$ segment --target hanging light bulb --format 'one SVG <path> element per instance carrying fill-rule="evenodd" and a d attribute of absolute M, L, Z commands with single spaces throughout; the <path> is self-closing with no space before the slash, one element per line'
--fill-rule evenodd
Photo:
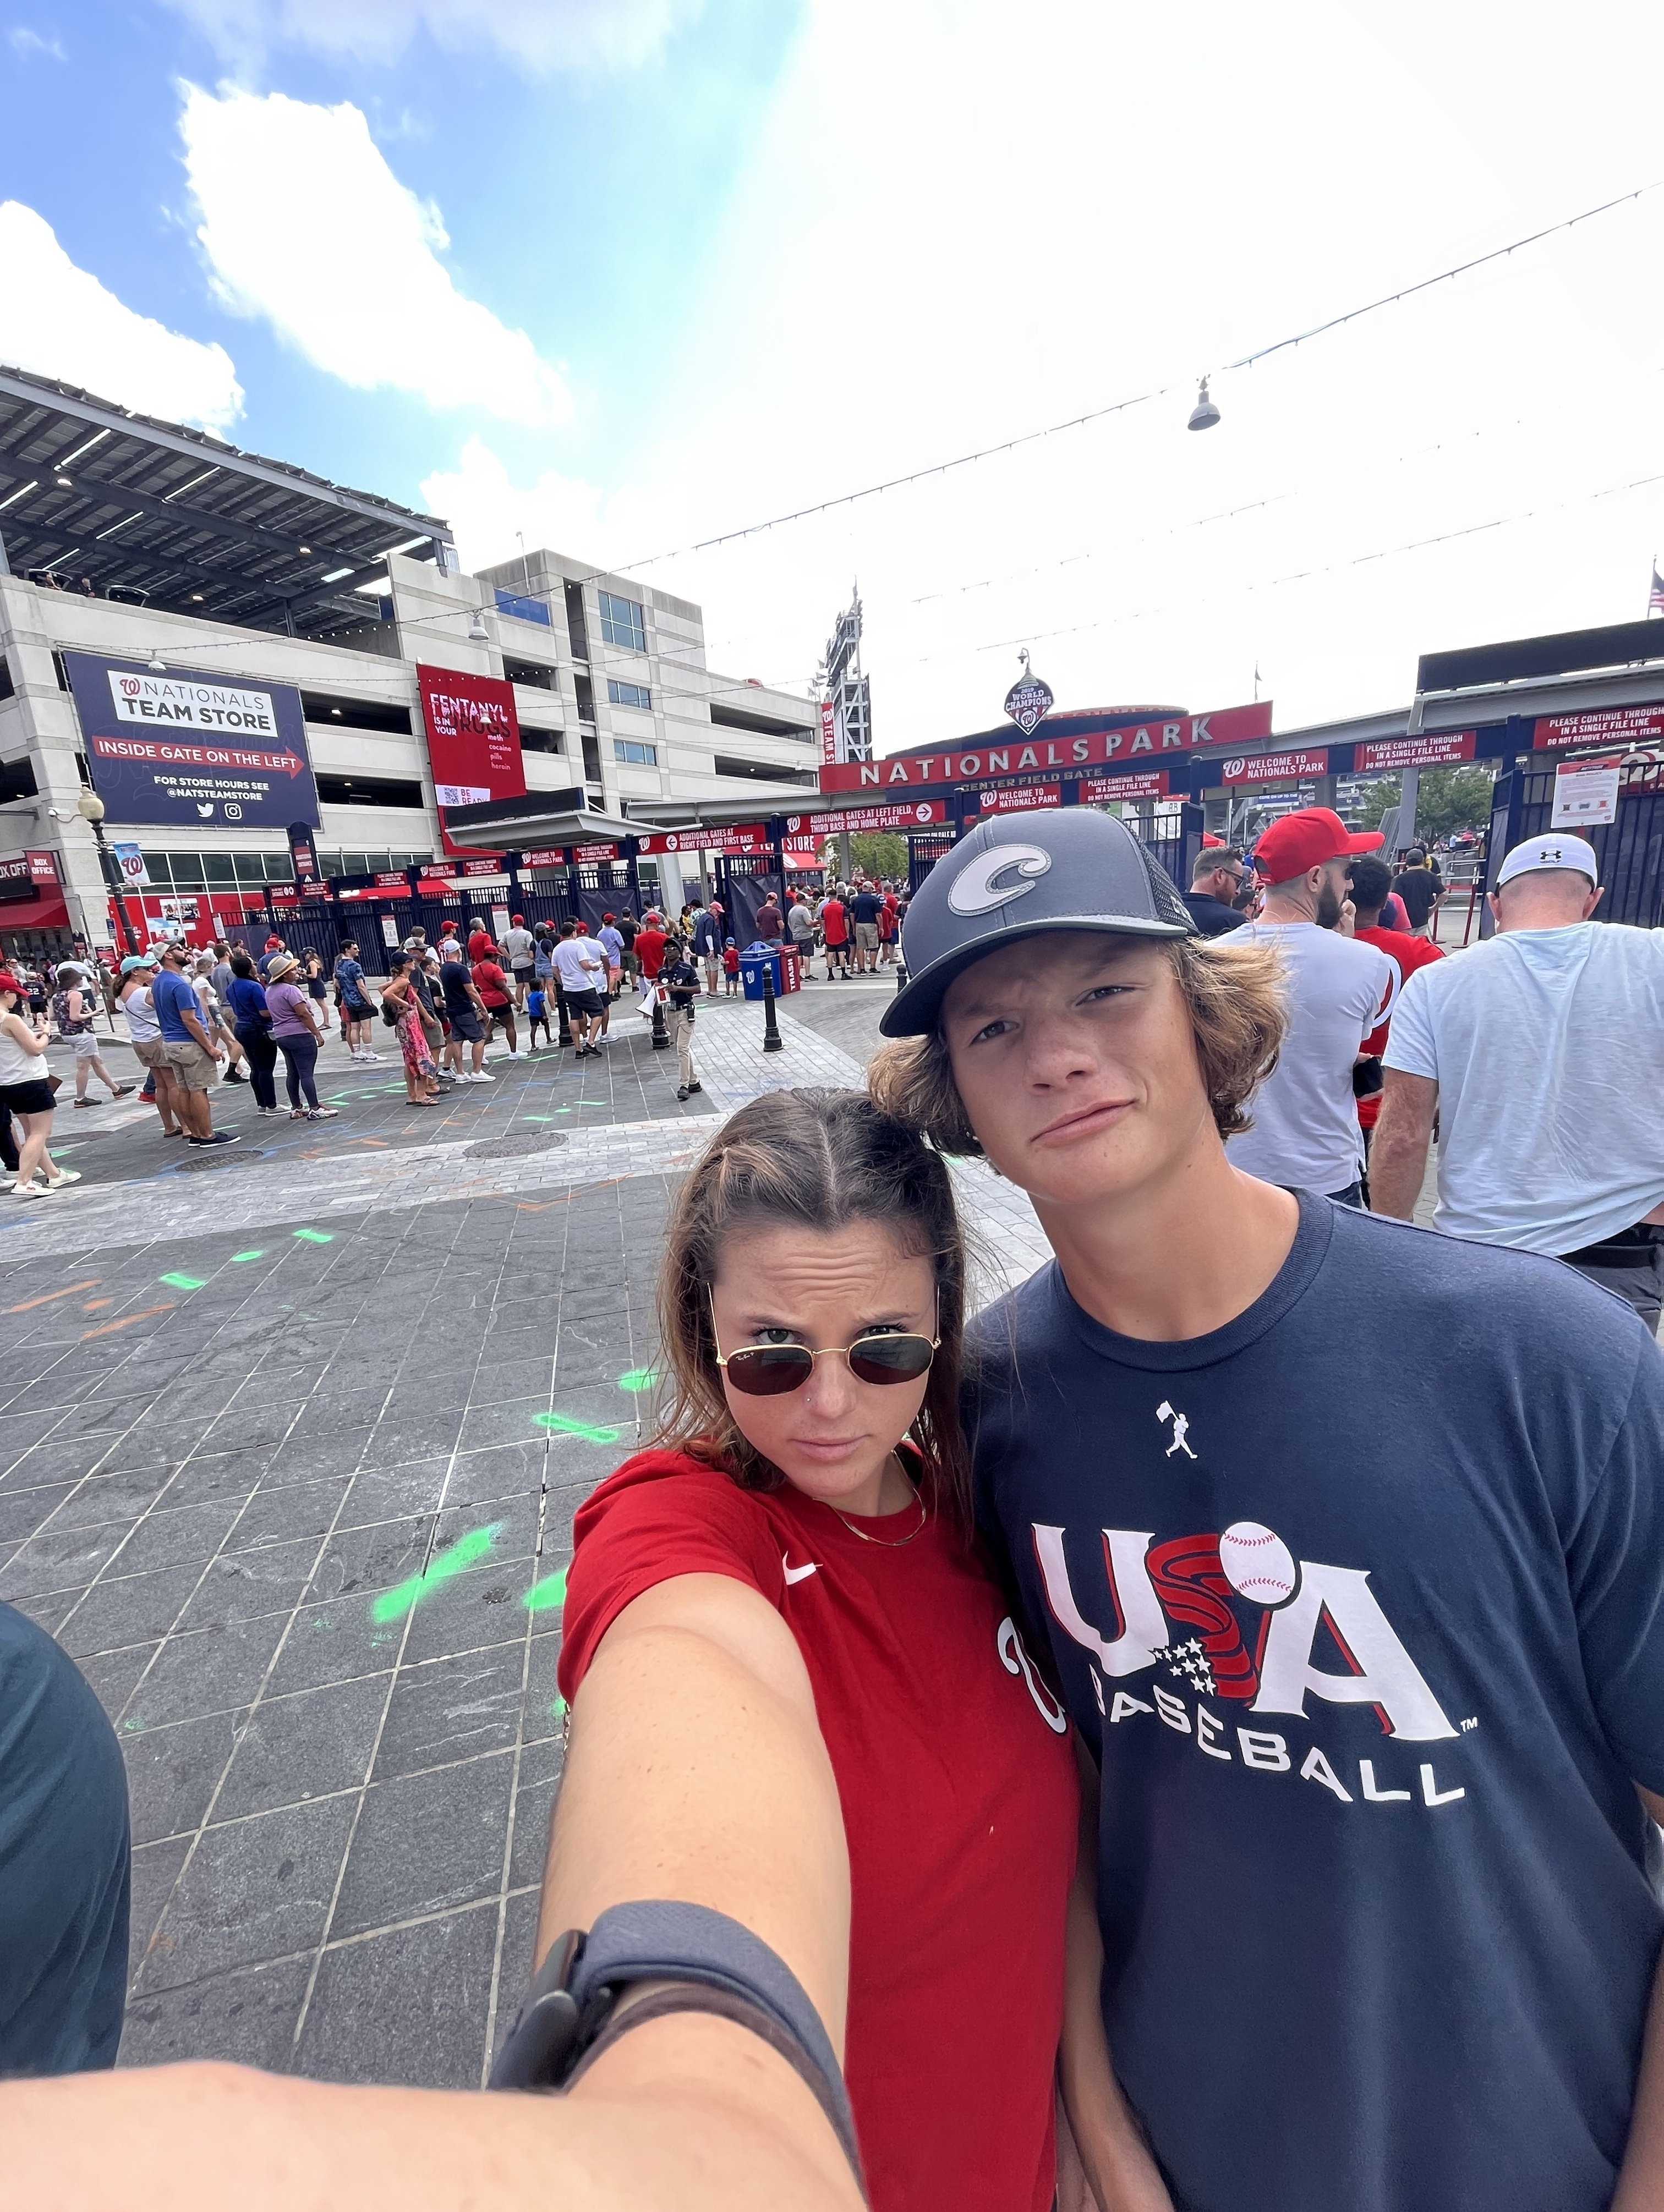
<path fill-rule="evenodd" d="M 1220 410 L 1209 395 L 1207 377 L 1204 376 L 1200 382 L 1198 401 L 1188 419 L 1187 428 L 1192 431 L 1204 430 L 1216 425 L 1221 420 Z"/>
<path fill-rule="evenodd" d="M 469 641 L 478 643 L 490 643 L 490 637 L 484 621 L 483 611 L 475 610 L 467 635 Z"/>
<path fill-rule="evenodd" d="M 166 673 L 168 665 L 158 649 L 154 653 L 147 664 L 148 668 L 151 672 Z"/>

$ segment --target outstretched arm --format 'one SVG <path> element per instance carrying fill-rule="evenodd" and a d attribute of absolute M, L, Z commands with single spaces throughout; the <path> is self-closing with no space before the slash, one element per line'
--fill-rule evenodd
<path fill-rule="evenodd" d="M 233 2174 L 239 2212 L 331 2212 L 356 2201 L 399 2204 L 402 2212 L 470 2212 L 478 2206 L 557 2203 L 568 2212 L 856 2212 L 859 2193 L 829 2124 L 797 2073 L 759 2039 L 731 2023 L 692 2013 L 652 2021 L 622 2037 L 563 2098 L 330 2087 L 209 2064 L 0 2085 L 0 2122 L 9 2195 L 32 2212 L 221 2212 Z M 849 1931 L 848 1866 L 839 1806 L 800 1654 L 779 1616 L 753 1591 L 719 1576 L 680 1577 L 635 1601 L 610 1629 L 574 1705 L 570 1759 L 546 1879 L 539 1952 L 565 1926 L 588 1926 L 607 1905 L 643 1898 L 688 1899 L 726 1912 L 751 1928 L 792 1967 L 841 2050 Z"/>

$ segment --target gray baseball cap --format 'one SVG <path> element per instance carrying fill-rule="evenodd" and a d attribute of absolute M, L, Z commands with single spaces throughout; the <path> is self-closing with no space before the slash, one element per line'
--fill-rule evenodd
<path fill-rule="evenodd" d="M 902 933 L 903 956 L 911 980 L 885 1010 L 879 1028 L 888 1037 L 925 1035 L 934 1029 L 946 989 L 963 969 L 1007 944 L 1047 932 L 1077 929 L 1167 939 L 1197 933 L 1190 913 L 1165 871 L 1122 821 L 1087 806 L 1045 814 L 997 817 L 981 824 L 936 865 L 911 903 Z"/>

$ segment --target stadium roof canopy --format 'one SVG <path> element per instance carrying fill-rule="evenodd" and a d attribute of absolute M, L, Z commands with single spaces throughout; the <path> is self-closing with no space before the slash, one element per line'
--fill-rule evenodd
<path fill-rule="evenodd" d="M 375 621 L 375 603 L 356 587 L 381 575 L 392 550 L 458 567 L 448 524 L 369 494 L 344 489 L 298 467 L 247 453 L 204 432 L 137 415 L 73 386 L 0 365 L 0 570 L 132 604 L 143 604 L 250 628 L 326 639 Z"/>

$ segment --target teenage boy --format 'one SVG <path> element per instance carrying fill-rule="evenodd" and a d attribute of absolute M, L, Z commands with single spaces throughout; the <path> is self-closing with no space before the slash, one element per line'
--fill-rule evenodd
<path fill-rule="evenodd" d="M 885 1031 L 922 1040 L 875 1063 L 874 1092 L 954 1152 L 980 1152 L 1031 1200 L 1056 1258 L 983 1318 L 967 1408 L 981 1522 L 1046 1642 L 1067 1709 L 1102 1775 L 1096 1894 L 1103 1959 L 1080 1966 L 1069 2002 L 1089 2027 L 1100 2016 L 1131 2113 L 1080 2145 L 1102 2203 L 1208 2212 L 1635 2212 L 1664 2203 L 1664 1990 L 1651 2005 L 1664 1905 L 1664 1360 L 1636 1315 L 1552 1261 L 1441 1238 L 1241 1173 L 1224 1146 L 1281 1036 L 1276 956 L 1266 947 L 1198 940 L 1174 889 L 1122 823 L 1083 809 L 979 827 L 935 868 L 912 903 L 904 945 L 911 983 L 884 1012 Z M 1359 1456 L 1359 1439 L 1388 1407 L 1393 1449 Z"/>

